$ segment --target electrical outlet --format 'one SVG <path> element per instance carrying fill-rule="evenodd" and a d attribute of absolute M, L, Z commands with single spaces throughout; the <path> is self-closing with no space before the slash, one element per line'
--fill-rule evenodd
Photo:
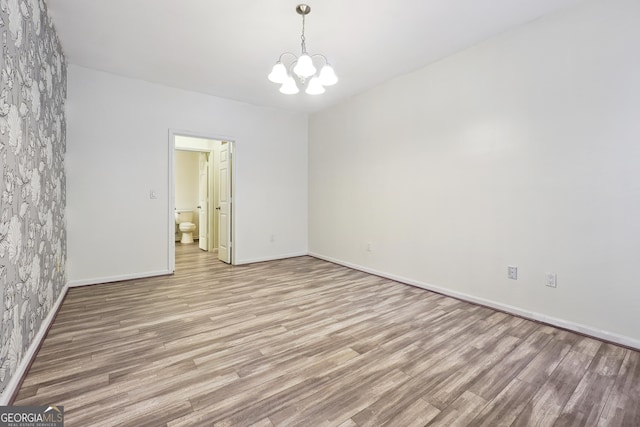
<path fill-rule="evenodd" d="M 517 280 L 517 267 L 515 266 L 508 266 L 508 278 L 513 280 Z"/>
<path fill-rule="evenodd" d="M 366 251 L 371 252 L 372 250 L 372 245 L 369 241 L 369 243 L 367 243 L 366 247 Z"/>
<path fill-rule="evenodd" d="M 557 286 L 557 274 L 553 273 L 546 273 L 545 278 L 545 284 L 546 286 L 556 288 Z"/>
<path fill-rule="evenodd" d="M 272 234 L 270 236 L 270 242 L 273 242 L 271 243 L 275 242 L 275 236 L 276 235 Z"/>

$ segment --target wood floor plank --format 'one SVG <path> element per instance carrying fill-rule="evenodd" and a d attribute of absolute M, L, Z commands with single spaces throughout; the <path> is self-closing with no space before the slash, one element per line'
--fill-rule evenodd
<path fill-rule="evenodd" d="M 531 384 L 543 384 L 554 371 L 572 347 L 568 344 L 559 340 L 551 339 L 547 344 L 518 375 L 518 378 Z"/>
<path fill-rule="evenodd" d="M 597 425 L 608 398 L 620 371 L 627 350 L 610 344 L 599 343 L 602 345 L 591 345 L 590 348 L 596 352 L 589 367 L 562 412 L 556 423 L 559 426 L 581 426 Z"/>
<path fill-rule="evenodd" d="M 538 387 L 515 378 L 512 382 L 507 385 L 496 398 L 492 400 L 472 422 L 473 426 L 485 426 L 489 427 L 500 426 L 510 426 L 524 409 Z"/>
<path fill-rule="evenodd" d="M 309 257 L 300 257 L 241 266 L 227 266 L 194 245 L 176 246 L 176 274 L 70 289 L 23 383 L 14 405 L 65 405 L 65 426 L 186 426 L 201 425 L 275 427 L 280 426 L 355 426 L 490 425 L 535 426 L 567 425 L 640 426 L 640 353 L 621 347 Z"/>
<path fill-rule="evenodd" d="M 434 419 L 440 412 L 439 410 L 424 400 L 419 398 L 399 412 L 395 414 L 386 421 L 383 425 L 390 427 L 394 426 L 413 427 L 418 427 L 426 425 Z"/>
<path fill-rule="evenodd" d="M 480 351 L 476 353 L 470 358 L 460 365 L 444 380 L 430 389 L 427 393 L 423 395 L 424 399 L 435 407 L 443 410 L 467 390 L 481 378 L 487 378 L 488 373 L 494 371 L 513 350 L 513 343 L 517 340 L 515 337 L 505 336 L 502 340 L 495 345 L 491 352 L 484 351 Z"/>
<path fill-rule="evenodd" d="M 583 377 L 594 357 L 575 351 L 569 351 L 547 380 L 533 396 L 513 424 L 522 427 L 533 425 L 542 427 L 554 425 L 566 404 L 574 392 L 578 384 Z"/>
<path fill-rule="evenodd" d="M 560 416 L 554 425 L 561 426 L 583 426 L 596 425 L 613 383 L 613 378 L 588 370 L 575 390 Z"/>
<path fill-rule="evenodd" d="M 536 331 L 509 353 L 497 364 L 483 376 L 479 377 L 469 390 L 488 401 L 493 399 L 520 373 L 547 344 L 551 339 L 548 335 L 540 331 Z"/>
<path fill-rule="evenodd" d="M 482 411 L 487 404 L 486 400 L 468 391 L 466 391 L 430 422 L 428 426 L 447 427 L 469 426 L 474 418 Z"/>
<path fill-rule="evenodd" d="M 611 393 L 604 407 L 599 421 L 599 425 L 604 426 L 640 426 L 640 381 L 637 381 L 640 375 L 640 353 L 631 351 L 627 351 L 622 365 Z"/>

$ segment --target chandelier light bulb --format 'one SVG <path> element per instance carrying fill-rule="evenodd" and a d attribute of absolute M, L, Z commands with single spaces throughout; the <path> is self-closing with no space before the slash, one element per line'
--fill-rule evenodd
<path fill-rule="evenodd" d="M 333 85 L 337 83 L 338 79 L 332 67 L 328 64 L 323 66 L 321 70 L 319 75 L 320 83 L 324 86 L 329 86 Z"/>
<path fill-rule="evenodd" d="M 299 90 L 293 77 L 289 76 L 282 85 L 280 89 L 280 92 L 284 94 L 296 94 L 300 91 Z"/>
<path fill-rule="evenodd" d="M 305 92 L 308 94 L 313 95 L 321 94 L 325 92 L 325 88 L 322 85 L 319 77 L 313 77 L 309 82 L 309 83 Z"/>
<path fill-rule="evenodd" d="M 316 73 L 316 69 L 313 64 L 311 57 L 305 53 L 300 56 L 296 65 L 293 70 L 300 78 L 306 78 L 312 76 Z"/>
<path fill-rule="evenodd" d="M 281 84 L 285 82 L 288 77 L 287 70 L 284 64 L 278 61 L 274 66 L 271 72 L 268 77 L 270 81 Z"/>

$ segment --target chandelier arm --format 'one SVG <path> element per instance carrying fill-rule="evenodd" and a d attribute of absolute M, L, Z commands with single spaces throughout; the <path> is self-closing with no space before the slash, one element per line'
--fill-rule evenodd
<path fill-rule="evenodd" d="M 325 65 L 330 65 L 328 60 L 326 56 L 322 54 L 315 54 L 311 55 L 311 57 L 312 59 L 316 57 L 320 57 L 324 59 Z"/>
<path fill-rule="evenodd" d="M 296 60 L 297 62 L 298 57 L 297 55 L 291 52 L 283 52 L 279 57 L 278 62 L 282 62 L 282 60 L 285 55 L 289 55 L 293 56 Z"/>

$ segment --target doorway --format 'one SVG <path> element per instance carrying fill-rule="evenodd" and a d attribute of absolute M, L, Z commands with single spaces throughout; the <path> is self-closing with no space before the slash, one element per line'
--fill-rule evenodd
<path fill-rule="evenodd" d="M 233 187 L 232 182 L 233 142 L 229 140 L 186 133 L 170 132 L 169 145 L 170 192 L 169 211 L 169 270 L 175 272 L 175 263 L 176 245 L 183 245 L 176 241 L 181 234 L 177 227 L 175 218 L 177 213 L 183 213 L 181 220 L 185 217 L 184 213 L 193 218 L 196 229 L 193 233 L 193 238 L 198 241 L 192 244 L 204 251 L 210 252 L 222 262 L 232 264 L 234 258 L 233 231 Z"/>

